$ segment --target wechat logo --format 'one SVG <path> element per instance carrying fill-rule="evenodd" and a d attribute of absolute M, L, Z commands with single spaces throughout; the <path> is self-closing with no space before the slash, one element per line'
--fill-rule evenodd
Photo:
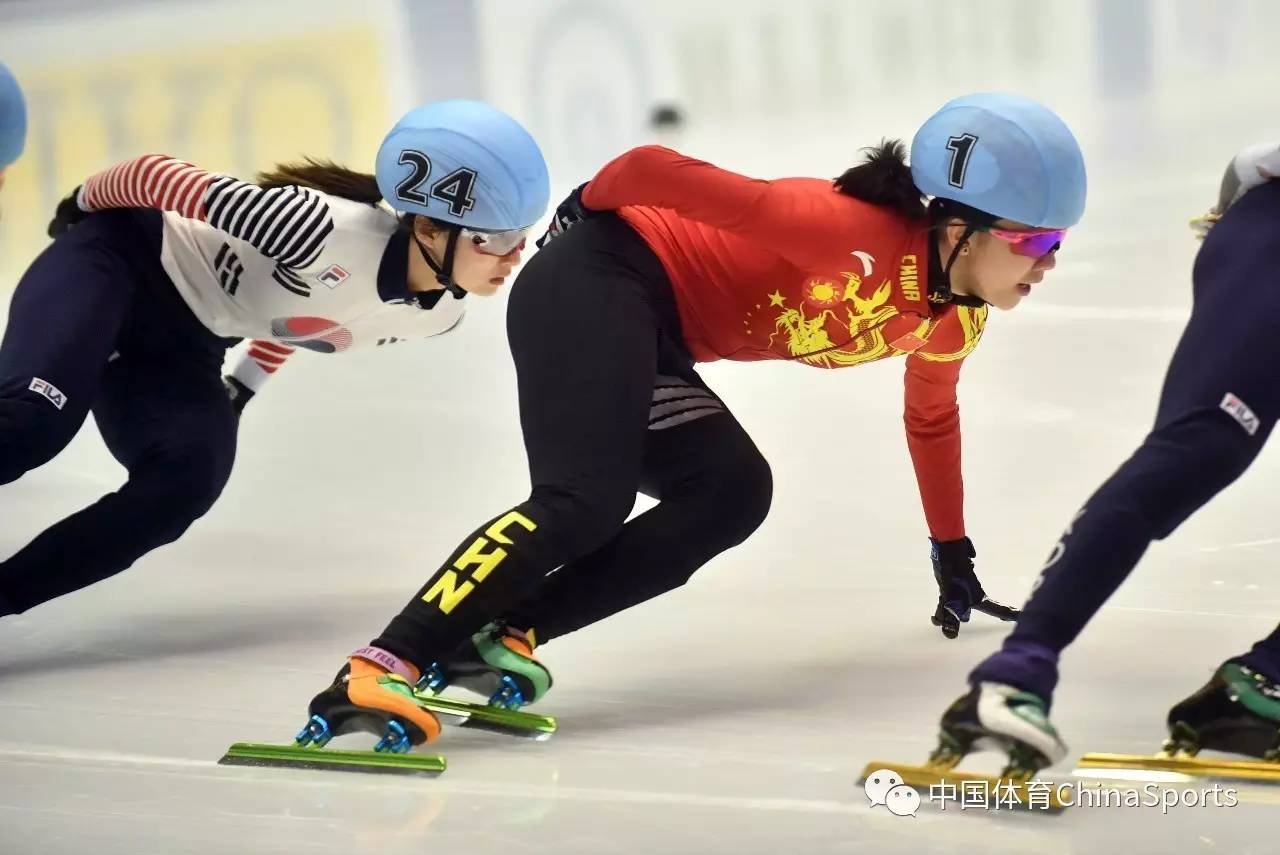
<path fill-rule="evenodd" d="M 915 816 L 921 802 L 919 793 L 912 787 L 905 784 L 900 774 L 888 769 L 880 769 L 868 775 L 864 783 L 864 790 L 873 807 L 884 806 L 893 814 L 899 816 Z"/>

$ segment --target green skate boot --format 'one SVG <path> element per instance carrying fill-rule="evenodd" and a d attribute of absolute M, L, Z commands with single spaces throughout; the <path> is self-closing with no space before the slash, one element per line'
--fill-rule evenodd
<path fill-rule="evenodd" d="M 420 692 L 436 695 L 452 684 L 486 697 L 490 706 L 512 710 L 534 703 L 544 697 L 552 686 L 551 672 L 532 654 L 537 641 L 533 631 L 521 631 L 498 621 L 489 624 L 462 646 L 449 661 L 432 663 L 417 686 Z"/>

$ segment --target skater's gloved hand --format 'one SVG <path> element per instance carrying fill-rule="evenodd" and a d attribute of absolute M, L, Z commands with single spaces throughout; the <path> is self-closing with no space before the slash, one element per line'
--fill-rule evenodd
<path fill-rule="evenodd" d="M 1006 621 L 1015 621 L 1020 614 L 1019 610 L 991 600 L 986 594 L 975 573 L 973 559 L 977 553 L 970 539 L 966 537 L 957 540 L 941 541 L 930 537 L 932 565 L 939 590 L 939 600 L 932 622 L 941 628 L 945 637 L 954 638 L 958 635 L 960 623 L 968 621 L 972 609 Z"/>
<path fill-rule="evenodd" d="M 254 395 L 254 391 L 233 376 L 223 376 L 223 383 L 236 416 L 238 420 L 245 406 Z"/>
<path fill-rule="evenodd" d="M 571 192 L 557 207 L 550 224 L 542 236 L 536 241 L 536 245 L 539 249 L 581 221 L 595 215 L 597 212 L 584 206 L 581 200 L 582 191 L 586 186 L 586 182 Z"/>
<path fill-rule="evenodd" d="M 78 205 L 78 198 L 81 188 L 77 186 L 69 195 L 59 202 L 54 215 L 47 228 L 47 233 L 49 237 L 53 238 L 67 231 L 90 214 Z"/>

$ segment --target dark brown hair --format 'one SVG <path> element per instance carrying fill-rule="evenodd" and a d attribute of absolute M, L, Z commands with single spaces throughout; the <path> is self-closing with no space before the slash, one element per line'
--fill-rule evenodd
<path fill-rule="evenodd" d="M 354 171 L 330 161 L 318 160 L 308 157 L 302 161 L 277 165 L 274 170 L 259 172 L 255 182 L 265 189 L 289 186 L 307 187 L 331 195 L 370 205 L 378 205 L 383 198 L 374 175 Z M 406 213 L 398 215 L 401 227 L 411 230 L 418 215 Z M 448 230 L 451 224 L 424 217 L 432 226 L 428 231 Z"/>
<path fill-rule="evenodd" d="M 287 186 L 298 186 L 311 188 L 327 194 L 375 206 L 383 199 L 374 175 L 353 171 L 330 161 L 316 160 L 309 157 L 300 162 L 277 165 L 274 170 L 258 173 L 257 184 L 266 189 Z"/>

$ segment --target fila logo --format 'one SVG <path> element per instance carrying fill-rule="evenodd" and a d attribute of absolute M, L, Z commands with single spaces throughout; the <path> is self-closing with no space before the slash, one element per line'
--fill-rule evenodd
<path fill-rule="evenodd" d="M 335 288 L 351 276 L 349 272 L 339 265 L 332 264 L 316 275 L 317 279 L 330 288 Z"/>
<path fill-rule="evenodd" d="M 33 377 L 29 386 L 29 390 L 41 395 L 48 399 L 57 409 L 62 410 L 67 402 L 67 397 L 57 387 L 38 377 Z"/>
<path fill-rule="evenodd" d="M 1227 392 L 1220 404 L 1220 408 L 1234 418 L 1249 435 L 1255 435 L 1260 427 L 1260 419 L 1251 409 L 1251 408 L 1235 395 Z"/>

